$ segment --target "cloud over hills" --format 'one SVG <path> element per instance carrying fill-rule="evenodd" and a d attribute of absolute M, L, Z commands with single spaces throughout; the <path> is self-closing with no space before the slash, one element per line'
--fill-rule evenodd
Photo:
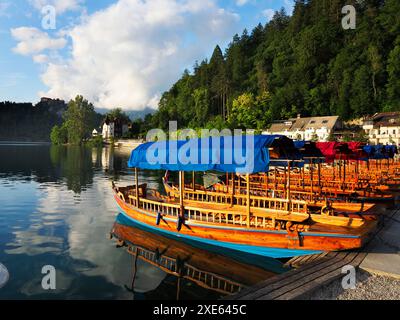
<path fill-rule="evenodd" d="M 32 33 L 22 37 L 21 27 L 14 31 L 13 36 L 19 42 L 14 50 L 21 54 L 32 54 L 35 62 L 44 64 L 44 72 L 40 77 L 49 90 L 39 94 L 47 96 L 69 99 L 78 94 L 82 94 L 100 108 L 122 107 L 126 109 L 139 110 L 149 107 L 156 108 L 162 92 L 170 87 L 182 73 L 184 67 L 192 65 L 195 60 L 204 58 L 217 43 L 226 42 L 233 34 L 239 19 L 239 15 L 219 7 L 216 0 L 119 0 L 114 4 L 91 15 L 82 17 L 81 22 L 68 29 L 59 32 L 60 38 L 45 37 L 40 30 L 27 30 Z M 50 59 L 42 51 L 64 46 L 67 39 L 69 43 L 65 57 L 62 61 Z M 35 37 L 42 40 L 42 46 L 35 46 L 28 41 Z M 81 1 L 69 1 L 78 5 Z"/>

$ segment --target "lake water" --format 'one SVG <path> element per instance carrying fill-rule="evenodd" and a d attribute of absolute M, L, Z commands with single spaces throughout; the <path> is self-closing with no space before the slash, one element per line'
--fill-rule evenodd
<path fill-rule="evenodd" d="M 231 252 L 222 252 L 215 248 L 206 248 L 178 242 L 137 228 L 119 214 L 111 192 L 111 180 L 121 185 L 133 183 L 133 172 L 125 166 L 129 155 L 118 150 L 69 147 L 14 145 L 0 145 L 0 263 L 7 268 L 9 276 L 7 283 L 0 290 L 0 299 L 216 299 L 227 294 L 228 289 L 248 286 L 284 270 L 279 261 Z M 56 269 L 56 285 L 54 290 L 45 290 L 42 285 L 43 276 L 42 268 L 49 265 Z M 162 172 L 148 171 L 139 173 L 140 182 L 146 182 L 151 187 L 162 191 L 160 183 Z M 117 247 L 115 237 L 125 241 L 129 247 Z M 168 265 L 168 261 L 182 267 L 177 271 Z M 112 241 L 109 236 L 112 230 L 115 235 Z"/>

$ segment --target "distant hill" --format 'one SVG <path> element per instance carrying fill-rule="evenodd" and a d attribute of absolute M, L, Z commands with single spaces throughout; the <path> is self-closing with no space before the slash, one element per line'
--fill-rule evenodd
<path fill-rule="evenodd" d="M 132 121 L 136 120 L 137 119 L 144 119 L 146 115 L 155 113 L 157 111 L 151 108 L 146 108 L 142 110 L 134 110 L 128 111 L 130 110 L 124 111 L 129 117 Z M 101 114 L 105 114 L 110 111 L 109 109 L 97 108 L 95 110 Z"/>
<path fill-rule="evenodd" d="M 62 113 L 66 110 L 67 106 L 63 100 L 55 100 L 44 98 L 42 98 L 40 102 L 35 105 L 31 103 L 3 102 L 0 103 L 0 141 L 50 141 L 49 137 L 51 129 L 54 125 L 62 123 Z"/>
<path fill-rule="evenodd" d="M 62 116 L 67 108 L 65 101 L 57 99 L 42 98 L 39 103 L 33 105 L 32 103 L 0 102 L 0 141 L 30 141 L 34 142 L 41 141 L 46 142 L 50 141 L 50 132 L 54 125 L 60 125 L 62 122 Z M 96 125 L 99 126 L 104 116 L 97 114 L 96 119 Z"/>

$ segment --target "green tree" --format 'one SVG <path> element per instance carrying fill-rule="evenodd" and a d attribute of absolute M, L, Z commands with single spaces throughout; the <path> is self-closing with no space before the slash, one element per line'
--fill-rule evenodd
<path fill-rule="evenodd" d="M 378 95 L 378 90 L 377 86 L 376 79 L 382 71 L 382 58 L 377 47 L 374 45 L 370 45 L 368 49 L 368 58 L 371 66 L 372 80 L 372 84 L 374 95 L 374 100 L 376 100 Z"/>
<path fill-rule="evenodd" d="M 68 143 L 73 144 L 81 144 L 85 138 L 90 137 L 94 122 L 95 113 L 93 105 L 83 98 L 82 96 L 78 95 L 75 99 L 70 101 L 67 109 L 64 115 L 64 124 L 66 128 L 68 135 Z"/>
<path fill-rule="evenodd" d="M 317 134 L 315 133 L 313 133 L 311 137 L 311 141 L 314 142 L 318 142 L 319 139 Z"/>
<path fill-rule="evenodd" d="M 334 132 L 331 132 L 328 137 L 327 140 L 329 142 L 336 142 L 337 140 L 337 139 L 333 133 Z"/>
<path fill-rule="evenodd" d="M 353 136 L 349 133 L 345 133 L 342 138 L 342 141 L 345 142 L 349 142 L 354 140 Z"/>
<path fill-rule="evenodd" d="M 365 115 L 374 113 L 375 109 L 373 102 L 373 96 L 372 87 L 370 83 L 371 76 L 368 68 L 366 65 L 362 65 L 359 69 L 357 69 L 354 75 L 354 79 L 352 85 L 350 104 L 353 111 L 353 115 L 359 117 Z"/>
<path fill-rule="evenodd" d="M 245 93 L 241 95 L 233 101 L 231 111 L 228 120 L 230 127 L 246 129 L 264 129 L 268 123 L 270 123 L 272 119 L 272 115 L 270 107 L 271 97 L 268 92 L 263 92 L 262 94 L 256 97 L 251 93 Z"/>
<path fill-rule="evenodd" d="M 388 103 L 391 110 L 400 110 L 400 36 L 399 39 L 399 44 L 395 46 L 395 48 L 390 52 L 388 61 L 387 70 L 388 76 L 387 91 Z"/>
<path fill-rule="evenodd" d="M 369 137 L 367 133 L 363 130 L 358 132 L 357 132 L 354 137 L 353 140 L 356 141 L 364 143 L 368 143 L 369 141 Z"/>
<path fill-rule="evenodd" d="M 208 90 L 205 88 L 194 89 L 193 95 L 195 112 L 195 117 L 194 121 L 197 127 L 198 126 L 202 126 L 206 123 L 209 116 L 209 101 Z"/>
<path fill-rule="evenodd" d="M 227 124 L 221 115 L 217 115 L 209 120 L 206 125 L 206 129 L 213 130 L 211 129 L 216 129 L 220 131 L 227 128 Z"/>
<path fill-rule="evenodd" d="M 128 122 L 130 122 L 130 119 L 128 115 L 120 108 L 115 108 L 107 112 L 105 116 L 110 118 L 111 119 L 117 119 L 122 120 Z"/>
<path fill-rule="evenodd" d="M 232 127 L 241 128 L 251 128 L 255 129 L 257 125 L 257 118 L 258 112 L 253 94 L 249 93 L 244 93 L 237 98 L 233 101 L 232 108 L 229 116 L 228 121 Z"/>
<path fill-rule="evenodd" d="M 66 144 L 68 141 L 68 134 L 67 129 L 65 125 L 60 125 L 62 126 L 55 125 L 52 129 L 50 135 L 50 139 L 53 145 L 59 145 Z"/>
<path fill-rule="evenodd" d="M 219 114 L 226 118 L 227 113 L 226 104 L 226 97 L 228 89 L 228 84 L 226 72 L 226 68 L 225 61 L 223 56 L 222 51 L 218 45 L 214 49 L 208 68 L 209 69 L 208 73 L 210 77 L 210 86 L 211 110 L 212 114 L 217 115 Z"/>

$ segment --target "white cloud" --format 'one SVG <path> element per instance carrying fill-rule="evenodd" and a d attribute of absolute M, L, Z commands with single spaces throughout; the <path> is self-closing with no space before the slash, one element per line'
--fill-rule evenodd
<path fill-rule="evenodd" d="M 43 54 L 37 54 L 39 55 L 34 55 L 33 57 L 33 61 L 36 63 L 42 64 L 47 63 L 49 58 L 48 57 L 47 55 Z"/>
<path fill-rule="evenodd" d="M 275 13 L 275 10 L 271 9 L 266 9 L 262 11 L 263 16 L 267 18 L 267 21 L 270 21 L 273 17 Z"/>
<path fill-rule="evenodd" d="M 215 0 L 120 0 L 115 4 L 84 18 L 82 22 L 66 32 L 71 39 L 71 48 L 68 61 L 49 63 L 42 77 L 43 82 L 49 87 L 48 92 L 39 93 L 42 95 L 62 98 L 67 100 L 80 93 L 101 108 L 112 108 L 119 106 L 129 109 L 142 109 L 148 106 L 156 108 L 161 92 L 170 87 L 179 77 L 185 67 L 193 65 L 194 61 L 204 58 L 216 43 L 226 42 L 232 35 L 239 17 L 235 14 L 218 7 Z"/>
<path fill-rule="evenodd" d="M 237 6 L 242 6 L 248 3 L 250 1 L 248 0 L 237 0 L 236 3 Z"/>
<path fill-rule="evenodd" d="M 54 6 L 56 10 L 56 13 L 60 14 L 65 12 L 68 11 L 82 9 L 82 5 L 84 1 L 85 0 L 29 0 L 29 1 L 33 7 L 34 6 L 37 10 L 41 10 L 44 6 L 50 5 Z"/>
<path fill-rule="evenodd" d="M 67 41 L 63 38 L 52 38 L 46 33 L 36 28 L 30 27 L 18 27 L 20 28 L 11 29 L 11 33 L 13 38 L 19 41 L 17 45 L 13 50 L 15 52 L 22 55 L 27 55 L 36 54 L 48 49 L 53 50 L 61 49 L 66 46 Z"/>

